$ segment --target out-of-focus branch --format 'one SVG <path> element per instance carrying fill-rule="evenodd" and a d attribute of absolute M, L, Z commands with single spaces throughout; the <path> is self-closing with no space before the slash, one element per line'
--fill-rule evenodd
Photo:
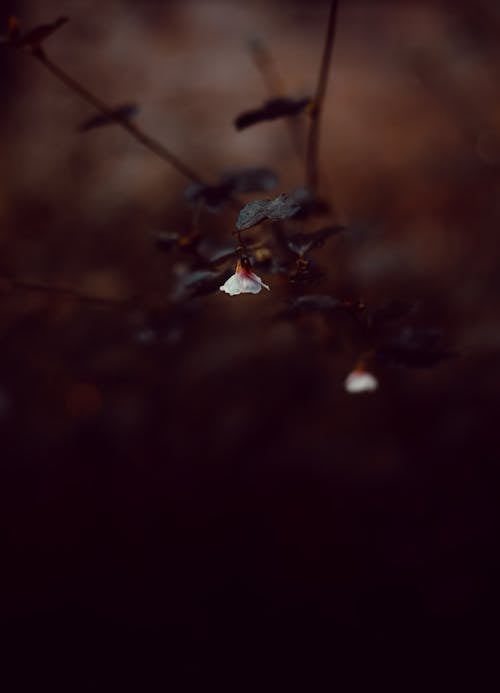
<path fill-rule="evenodd" d="M 318 163 L 320 128 L 320 123 L 324 99 L 326 91 L 333 47 L 335 36 L 338 0 L 331 0 L 327 28 L 324 45 L 317 86 L 311 116 L 311 122 L 308 135 L 306 159 L 306 184 L 311 193 L 317 190 L 319 178 Z"/>
<path fill-rule="evenodd" d="M 40 46 L 30 53 L 37 60 L 68 88 L 76 93 L 83 99 L 112 121 L 114 121 L 125 130 L 136 140 L 174 168 L 189 180 L 203 184 L 202 177 L 156 140 L 147 134 L 134 123 L 127 119 L 116 114 L 113 110 L 47 57 L 46 53 Z"/>
<path fill-rule="evenodd" d="M 254 63 L 261 76 L 270 97 L 274 98 L 285 95 L 285 87 L 278 71 L 273 57 L 268 47 L 258 38 L 253 38 L 249 43 L 249 50 Z M 285 122 L 288 132 L 292 148 L 301 163 L 303 160 L 303 144 L 301 134 L 300 124 L 296 119 L 290 118 L 285 118 Z"/>
<path fill-rule="evenodd" d="M 277 70 L 275 62 L 271 54 L 269 49 L 259 37 L 252 37 L 248 44 L 251 57 L 261 76 L 268 92 L 271 97 L 285 96 L 285 92 L 283 82 Z"/>

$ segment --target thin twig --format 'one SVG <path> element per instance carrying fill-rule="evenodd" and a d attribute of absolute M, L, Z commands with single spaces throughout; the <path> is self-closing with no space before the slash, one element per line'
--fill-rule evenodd
<path fill-rule="evenodd" d="M 318 80 L 311 117 L 311 122 L 308 135 L 306 159 L 306 184 L 309 190 L 313 192 L 317 190 L 319 177 L 318 166 L 318 161 L 320 126 L 324 98 L 325 96 L 331 59 L 335 36 L 336 22 L 338 4 L 338 0 L 331 0 L 326 34 Z"/>
<path fill-rule="evenodd" d="M 270 97 L 273 98 L 284 96 L 286 92 L 283 81 L 277 69 L 272 55 L 268 47 L 259 38 L 254 38 L 249 44 L 249 48 L 251 56 L 261 76 Z M 288 132 L 292 148 L 301 163 L 303 160 L 303 141 L 302 141 L 300 124 L 296 118 L 286 118 L 285 122 Z"/>
<path fill-rule="evenodd" d="M 236 235 L 238 239 L 239 245 L 237 249 L 236 250 L 245 255 L 249 254 L 248 248 L 246 243 L 243 239 L 242 237 L 242 233 L 240 230 L 236 230 Z"/>
<path fill-rule="evenodd" d="M 168 163 L 189 180 L 202 184 L 204 183 L 202 177 L 167 149 L 163 145 L 140 129 L 137 125 L 126 118 L 118 115 L 109 107 L 48 58 L 43 49 L 39 47 L 30 53 L 57 78 L 78 95 L 111 120 L 115 122 L 124 129 L 135 139 L 159 157 Z"/>
<path fill-rule="evenodd" d="M 79 95 L 100 112 L 123 128 L 135 139 L 160 158 L 168 163 L 188 179 L 201 185 L 206 185 L 204 178 L 184 163 L 175 155 L 167 149 L 159 142 L 147 134 L 136 125 L 125 117 L 117 115 L 115 111 L 95 96 L 58 66 L 50 60 L 40 47 L 31 52 L 45 67 L 69 88 Z M 231 196 L 228 201 L 231 207 L 239 211 L 243 204 L 236 196 Z"/>
<path fill-rule="evenodd" d="M 269 49 L 260 38 L 254 37 L 248 42 L 249 50 L 252 58 L 265 84 L 267 90 L 270 95 L 275 97 L 280 96 L 284 96 L 285 92 L 283 81 L 277 70 L 275 62 L 271 54 Z"/>

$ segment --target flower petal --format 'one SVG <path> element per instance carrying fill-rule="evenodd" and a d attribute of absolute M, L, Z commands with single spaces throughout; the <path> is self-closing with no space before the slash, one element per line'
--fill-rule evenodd
<path fill-rule="evenodd" d="M 241 293 L 247 293 L 256 294 L 260 292 L 263 286 L 269 291 L 269 286 L 263 283 L 259 277 L 252 272 L 246 272 L 238 271 L 228 279 L 220 288 L 220 290 L 229 294 L 230 295 L 237 295 Z"/>
<path fill-rule="evenodd" d="M 250 275 L 253 280 L 257 282 L 263 287 L 270 291 L 270 287 L 261 280 L 257 275 L 252 272 L 251 275 Z"/>
<path fill-rule="evenodd" d="M 349 374 L 345 381 L 344 386 L 346 391 L 352 394 L 355 394 L 363 392 L 375 391 L 378 387 L 378 382 L 375 376 L 368 372 L 355 370 Z"/>
<path fill-rule="evenodd" d="M 242 292 L 256 294 L 261 291 L 261 283 L 256 276 L 251 273 L 247 275 L 240 275 L 241 279 Z"/>
<path fill-rule="evenodd" d="M 241 279 L 239 275 L 234 274 L 226 281 L 224 285 L 220 286 L 220 290 L 230 295 L 237 295 L 242 293 L 241 283 Z"/>

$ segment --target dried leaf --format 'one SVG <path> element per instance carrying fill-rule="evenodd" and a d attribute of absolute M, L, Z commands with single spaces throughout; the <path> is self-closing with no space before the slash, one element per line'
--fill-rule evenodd
<path fill-rule="evenodd" d="M 236 228 L 240 231 L 250 228 L 260 223 L 265 220 L 276 221 L 287 219 L 292 217 L 299 212 L 300 207 L 290 195 L 282 194 L 272 200 L 256 200 L 249 203 L 240 211 L 236 224 Z"/>
<path fill-rule="evenodd" d="M 336 225 L 323 228 L 311 233 L 299 233 L 293 235 L 288 239 L 287 244 L 290 250 L 300 256 L 316 248 L 323 246 L 326 241 L 332 236 L 340 233 L 345 230 L 345 226 Z"/>
<path fill-rule="evenodd" d="M 95 128 L 112 124 L 116 124 L 117 121 L 129 120 L 133 118 L 138 114 L 139 108 L 137 104 L 133 103 L 126 103 L 115 108 L 109 114 L 98 114 L 84 121 L 79 125 L 78 130 L 82 132 Z"/>
<path fill-rule="evenodd" d="M 68 22 L 69 18 L 67 17 L 59 17 L 54 22 L 47 24 L 37 26 L 22 36 L 18 42 L 19 46 L 35 48 L 39 46 L 46 39 L 61 27 Z"/>
<path fill-rule="evenodd" d="M 284 117 L 297 115 L 305 109 L 311 102 L 310 98 L 292 99 L 281 97 L 266 101 L 260 108 L 243 112 L 235 119 L 234 124 L 237 130 L 241 130 L 260 122 L 272 120 Z"/>

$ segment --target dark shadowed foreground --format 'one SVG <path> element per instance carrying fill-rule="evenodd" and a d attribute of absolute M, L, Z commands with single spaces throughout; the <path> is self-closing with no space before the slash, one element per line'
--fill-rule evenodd
<path fill-rule="evenodd" d="M 0 421 L 2 576 L 0 611 L 12 673 L 5 691 L 63 686 L 66 691 L 206 690 L 213 679 L 231 681 L 231 691 L 287 690 L 293 680 L 305 691 L 342 689 L 342 681 L 375 683 L 383 675 L 397 676 L 400 689 L 451 690 L 449 681 L 469 666 L 476 689 L 494 647 L 489 637 L 498 510 L 499 279 L 497 253 L 499 168 L 498 9 L 485 0 L 470 10 L 458 3 L 341 3 L 330 81 L 322 116 L 318 197 L 305 199 L 304 153 L 328 8 L 326 4 L 238 2 L 135 3 L 115 0 L 93 14 L 76 1 L 13 4 L 23 27 L 71 16 L 46 43 L 47 56 L 114 108 L 112 114 L 151 133 L 204 178 L 191 183 L 109 121 L 62 85 L 27 52 L 0 45 L 2 89 L 0 188 Z M 242 252 L 271 291 L 230 297 L 217 289 L 231 275 Z M 344 380 L 360 359 L 378 377 L 378 391 L 354 395 L 345 392 Z M 239 216 L 243 204 L 293 193 L 294 197 L 252 206 Z"/>

